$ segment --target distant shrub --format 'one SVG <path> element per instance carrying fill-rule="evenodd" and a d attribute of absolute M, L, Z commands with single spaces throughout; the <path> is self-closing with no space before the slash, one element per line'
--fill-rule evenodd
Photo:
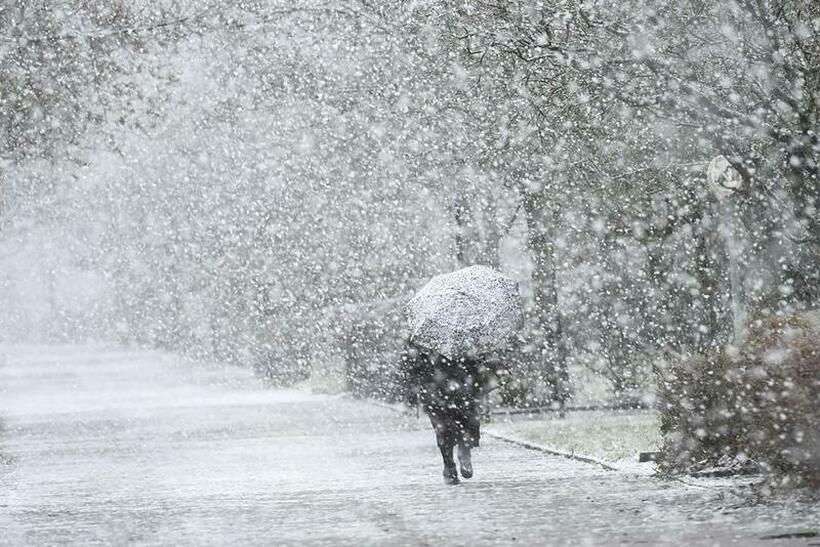
<path fill-rule="evenodd" d="M 820 328 L 809 314 L 761 318 L 750 327 L 744 344 L 739 348 L 728 348 L 708 355 L 673 358 L 659 374 L 659 399 L 661 406 L 661 425 L 664 441 L 659 461 L 666 472 L 687 472 L 729 460 L 743 462 L 749 458 L 787 483 L 798 483 L 820 488 Z"/>
<path fill-rule="evenodd" d="M 357 310 L 357 315 L 347 319 L 338 342 L 343 350 L 344 360 L 344 379 L 347 390 L 356 397 L 376 399 L 391 402 L 398 401 L 400 392 L 399 379 L 399 362 L 405 336 L 400 304 L 389 301 L 365 310 Z"/>

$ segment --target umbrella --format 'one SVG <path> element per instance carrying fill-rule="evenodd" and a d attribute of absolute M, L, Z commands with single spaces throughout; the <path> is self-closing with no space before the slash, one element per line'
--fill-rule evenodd
<path fill-rule="evenodd" d="M 413 343 L 423 348 L 435 351 L 451 359 L 469 355 L 482 355 L 503 347 L 517 331 L 522 320 L 522 311 L 517 282 L 490 268 L 483 266 L 474 266 L 434 277 L 406 304 L 405 311 Z"/>

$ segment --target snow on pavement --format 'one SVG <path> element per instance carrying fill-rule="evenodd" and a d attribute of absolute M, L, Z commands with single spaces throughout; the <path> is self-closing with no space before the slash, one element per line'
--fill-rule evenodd
<path fill-rule="evenodd" d="M 795 501 L 754 504 L 729 489 L 703 489 L 653 478 L 606 471 L 599 467 L 535 452 L 488 438 L 474 457 L 477 477 L 456 487 L 443 485 L 434 438 L 425 421 L 410 419 L 371 404 L 303 392 L 266 390 L 246 369 L 195 364 L 155 352 L 124 351 L 104 346 L 42 347 L 0 346 L 0 545 L 85 544 L 201 545 L 205 544 L 324 545 L 557 545 L 666 544 L 737 545 L 820 544 L 820 538 L 761 539 L 767 536 L 820 530 L 820 507 Z"/>

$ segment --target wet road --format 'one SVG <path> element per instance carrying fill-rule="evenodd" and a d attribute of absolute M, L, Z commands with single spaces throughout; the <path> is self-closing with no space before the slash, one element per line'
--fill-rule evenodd
<path fill-rule="evenodd" d="M 544 455 L 487 438 L 474 457 L 477 477 L 455 488 L 443 485 L 432 435 L 425 424 L 369 404 L 295 391 L 267 391 L 245 369 L 197 365 L 157 353 L 120 351 L 103 347 L 0 347 L 0 545 L 82 544 L 205 545 L 209 544 L 320 545 L 608 545 L 617 544 L 820 545 L 820 538 L 761 539 L 771 535 L 816 530 L 820 527 L 820 506 L 794 502 L 751 504 L 728 489 L 705 489 L 609 471 L 591 465 Z"/>

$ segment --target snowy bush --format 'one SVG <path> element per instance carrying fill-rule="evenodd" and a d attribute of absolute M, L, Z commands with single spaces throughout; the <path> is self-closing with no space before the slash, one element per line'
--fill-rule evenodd
<path fill-rule="evenodd" d="M 759 319 L 753 323 L 742 347 L 728 348 L 711 354 L 673 359 L 660 374 L 661 428 L 664 438 L 660 462 L 666 472 L 690 471 L 730 460 L 741 462 L 751 459 L 786 483 L 806 484 L 820 489 L 820 325 L 814 316 L 804 314 Z"/>
<path fill-rule="evenodd" d="M 347 390 L 357 397 L 378 399 L 393 402 L 398 399 L 398 365 L 405 335 L 402 329 L 403 325 L 400 307 L 392 304 L 381 309 L 371 310 L 357 318 L 348 320 L 339 340 L 344 356 L 344 377 Z"/>

